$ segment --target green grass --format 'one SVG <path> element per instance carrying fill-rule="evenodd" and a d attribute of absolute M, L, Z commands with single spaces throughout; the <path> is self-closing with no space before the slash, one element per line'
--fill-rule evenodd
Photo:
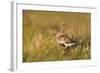
<path fill-rule="evenodd" d="M 31 62 L 48 61 L 53 61 L 70 60 L 78 60 L 91 59 L 91 42 L 90 21 L 91 15 L 88 13 L 81 13 L 63 12 L 55 12 L 39 11 L 23 10 L 23 62 Z M 66 49 L 58 44 L 57 43 L 55 39 L 55 33 L 60 30 L 63 30 L 69 34 L 72 38 L 79 41 L 79 44 L 75 47 L 71 48 L 67 50 L 63 50 Z"/>

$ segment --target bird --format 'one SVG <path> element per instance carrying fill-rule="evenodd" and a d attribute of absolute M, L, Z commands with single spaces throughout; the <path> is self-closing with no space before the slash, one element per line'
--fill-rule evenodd
<path fill-rule="evenodd" d="M 59 32 L 57 32 L 56 36 L 56 40 L 58 44 L 62 45 L 63 47 L 68 48 L 73 47 L 78 44 L 78 41 L 74 40 L 71 38 L 65 33 L 61 31 Z"/>

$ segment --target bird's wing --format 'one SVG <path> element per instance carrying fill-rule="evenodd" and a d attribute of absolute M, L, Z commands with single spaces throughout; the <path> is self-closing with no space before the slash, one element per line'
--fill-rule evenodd
<path fill-rule="evenodd" d="M 74 43 L 65 44 L 67 43 L 63 44 L 67 47 L 71 47 L 72 46 L 76 44 Z"/>

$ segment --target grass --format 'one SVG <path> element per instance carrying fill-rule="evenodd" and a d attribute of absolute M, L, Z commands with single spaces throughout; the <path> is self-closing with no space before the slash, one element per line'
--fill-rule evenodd
<path fill-rule="evenodd" d="M 23 10 L 23 62 L 31 62 L 48 61 L 53 61 L 70 60 L 78 60 L 91 59 L 91 42 L 90 44 L 91 40 L 90 23 L 91 25 L 90 20 L 91 16 L 90 13 L 84 13 L 66 12 L 57 12 L 43 11 L 39 11 Z M 67 50 L 64 50 L 64 47 L 61 46 L 56 42 L 55 37 L 55 33 L 60 30 L 63 30 L 69 34 L 72 38 L 79 41 L 79 44 L 75 47 L 71 48 Z"/>

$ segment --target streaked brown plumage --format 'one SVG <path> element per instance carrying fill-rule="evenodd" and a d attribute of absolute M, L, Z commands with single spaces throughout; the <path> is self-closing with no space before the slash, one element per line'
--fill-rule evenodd
<path fill-rule="evenodd" d="M 77 44 L 77 41 L 76 41 L 72 39 L 65 33 L 61 31 L 59 32 L 57 32 L 56 36 L 56 40 L 58 44 L 62 45 L 66 48 L 71 47 Z"/>

